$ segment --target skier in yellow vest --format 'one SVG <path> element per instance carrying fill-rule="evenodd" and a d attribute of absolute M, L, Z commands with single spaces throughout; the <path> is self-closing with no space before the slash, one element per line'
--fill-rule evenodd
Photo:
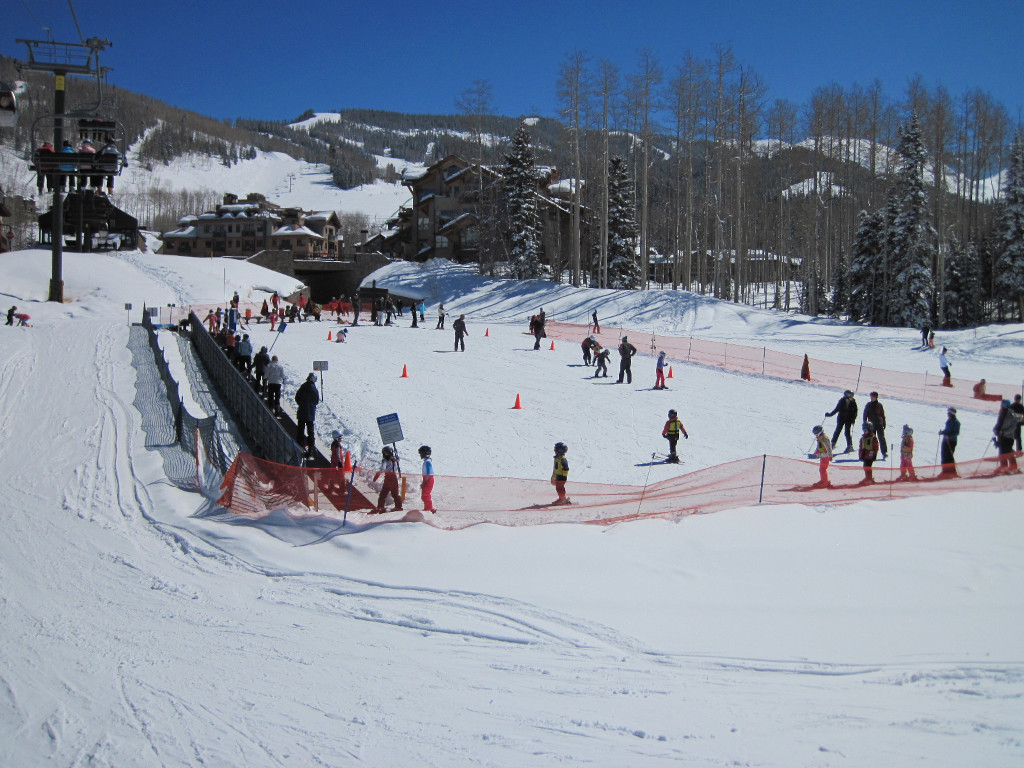
<path fill-rule="evenodd" d="M 551 482 L 555 487 L 558 498 L 553 504 L 556 505 L 566 505 L 572 503 L 565 493 L 565 484 L 567 480 L 569 471 L 569 466 L 565 456 L 568 450 L 566 444 L 559 442 L 554 445 L 554 454 L 553 473 L 551 478 Z"/>
<path fill-rule="evenodd" d="M 673 409 L 668 411 L 668 419 L 664 426 L 662 434 L 669 442 L 669 454 L 666 460 L 669 463 L 679 463 L 679 459 L 676 451 L 676 446 L 681 433 L 688 440 L 688 434 L 683 424 L 678 418 L 676 410 Z"/>

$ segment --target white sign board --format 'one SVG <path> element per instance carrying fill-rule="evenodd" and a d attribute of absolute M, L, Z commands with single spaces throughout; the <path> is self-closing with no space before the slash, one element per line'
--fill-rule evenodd
<path fill-rule="evenodd" d="M 396 443 L 405 439 L 404 438 L 398 415 L 397 413 L 382 416 L 377 418 L 377 422 L 383 444 L 387 444 Z"/>
<path fill-rule="evenodd" d="M 328 371 L 328 361 L 324 360 L 325 361 L 313 361 L 312 366 L 313 371 Z"/>

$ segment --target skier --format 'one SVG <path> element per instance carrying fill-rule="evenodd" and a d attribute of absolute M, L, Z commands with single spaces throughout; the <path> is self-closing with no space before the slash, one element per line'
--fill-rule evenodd
<path fill-rule="evenodd" d="M 628 337 L 624 336 L 618 348 L 620 356 L 620 365 L 617 383 L 623 383 L 624 377 L 628 380 L 628 383 L 632 384 L 631 365 L 632 358 L 637 352 L 636 348 L 628 342 Z"/>
<path fill-rule="evenodd" d="M 668 419 L 663 428 L 662 436 L 666 438 L 669 442 L 669 454 L 666 461 L 669 463 L 679 463 L 679 458 L 677 454 L 676 449 L 680 433 L 688 440 L 688 434 L 683 424 L 678 418 L 676 410 L 672 409 L 668 411 Z"/>
<path fill-rule="evenodd" d="M 7 318 L 6 325 L 10 326 L 14 326 L 14 322 L 15 316 L 17 312 L 17 306 L 11 306 L 7 313 Z"/>
<path fill-rule="evenodd" d="M 464 337 L 467 335 L 467 331 L 465 321 L 465 315 L 461 314 L 457 320 L 453 324 L 453 329 L 455 333 L 455 340 L 454 351 L 459 351 L 461 346 L 461 351 L 465 351 Z"/>
<path fill-rule="evenodd" d="M 277 356 L 273 356 L 270 363 L 267 365 L 265 375 L 268 406 L 275 416 L 281 416 L 280 402 L 280 398 L 282 387 L 285 381 L 285 375 L 283 366 L 279 361 Z"/>
<path fill-rule="evenodd" d="M 432 499 L 432 491 L 434 484 L 434 473 L 431 456 L 432 452 L 429 446 L 423 445 L 417 450 L 422 461 L 421 496 L 425 511 L 436 513 Z"/>
<path fill-rule="evenodd" d="M 600 334 L 600 327 L 596 310 L 592 314 L 592 318 L 593 334 Z"/>
<path fill-rule="evenodd" d="M 860 441 L 859 450 L 859 457 L 863 464 L 865 477 L 861 484 L 867 484 L 874 483 L 872 466 L 877 457 L 879 450 L 879 442 L 872 423 L 866 421 L 863 425 L 863 433 Z"/>
<path fill-rule="evenodd" d="M 863 414 L 863 420 L 865 424 L 871 424 L 878 438 L 882 459 L 884 462 L 887 458 L 888 452 L 888 447 L 885 435 L 885 428 L 886 424 L 884 408 L 878 399 L 878 393 L 874 391 L 870 393 L 870 401 L 865 407 Z"/>
<path fill-rule="evenodd" d="M 439 303 L 438 310 L 438 320 L 435 329 L 444 329 L 445 313 L 445 309 L 443 303 Z"/>
<path fill-rule="evenodd" d="M 818 488 L 825 488 L 832 487 L 828 477 L 828 467 L 833 457 L 832 444 L 823 429 L 821 425 L 816 425 L 812 430 L 816 440 L 816 447 L 813 456 L 819 459 L 819 482 L 811 486 Z"/>
<path fill-rule="evenodd" d="M 337 469 L 342 469 L 344 465 L 343 457 L 344 457 L 341 440 L 342 434 L 339 430 L 332 430 L 332 441 L 330 447 L 330 453 L 331 467 Z"/>
<path fill-rule="evenodd" d="M 939 355 L 938 360 L 940 367 L 944 374 L 943 386 L 952 386 L 951 379 L 950 364 L 947 357 L 947 348 L 943 347 Z"/>
<path fill-rule="evenodd" d="M 915 469 L 913 463 L 913 454 L 914 446 L 913 431 L 911 427 L 905 424 L 902 429 L 902 436 L 900 450 L 900 471 L 899 480 L 906 480 L 917 481 Z"/>
<path fill-rule="evenodd" d="M 611 352 L 610 349 L 604 348 L 598 344 L 596 348 L 595 360 L 596 362 L 596 368 L 594 378 L 601 377 L 608 377 L 607 367 Z"/>
<path fill-rule="evenodd" d="M 565 490 L 565 484 L 568 478 L 569 470 L 569 466 L 566 458 L 567 446 L 561 442 L 557 442 L 554 447 L 554 456 L 553 471 L 551 479 L 551 483 L 556 487 L 557 498 L 553 505 L 566 505 L 571 504 L 571 500 L 567 496 Z"/>
<path fill-rule="evenodd" d="M 656 363 L 656 383 L 653 388 L 663 390 L 668 388 L 665 382 L 665 369 L 667 366 L 665 351 L 660 351 Z"/>
<path fill-rule="evenodd" d="M 999 473 L 1016 473 L 1018 469 L 1014 449 L 1014 442 L 1015 432 L 1020 426 L 1019 416 L 1012 408 L 1011 403 L 1008 399 L 1003 399 L 993 432 L 994 436 L 993 440 L 997 446 L 999 455 Z"/>
<path fill-rule="evenodd" d="M 837 424 L 831 441 L 832 445 L 836 445 L 839 435 L 845 428 L 846 448 L 846 453 L 853 452 L 852 443 L 851 428 L 855 423 L 858 412 L 858 406 L 854 398 L 854 393 L 847 389 L 832 411 L 824 413 L 826 418 L 837 414 Z"/>
<path fill-rule="evenodd" d="M 536 315 L 532 315 L 529 324 L 530 333 L 535 337 L 535 344 L 533 348 L 535 351 L 540 349 L 541 340 L 544 336 L 544 329 L 539 317 Z"/>
<path fill-rule="evenodd" d="M 597 344 L 596 340 L 592 335 L 585 338 L 581 344 L 585 366 L 590 366 L 592 362 L 592 351 Z"/>
<path fill-rule="evenodd" d="M 955 453 L 960 427 L 960 423 L 956 415 L 958 410 L 954 407 L 949 407 L 947 411 L 947 420 L 943 428 L 938 434 L 942 436 L 941 459 L 942 469 L 939 476 L 954 476 L 959 477 L 955 462 Z"/>
<path fill-rule="evenodd" d="M 207 325 L 211 334 L 215 333 L 217 329 L 217 318 L 214 313 L 212 309 L 207 312 L 208 313 L 204 321 Z"/>
<path fill-rule="evenodd" d="M 370 514 L 381 514 L 387 511 L 385 506 L 387 496 L 390 495 L 395 504 L 394 511 L 400 511 L 404 508 L 400 495 L 398 479 L 400 471 L 398 461 L 391 447 L 385 445 L 382 449 L 382 457 L 381 466 L 372 479 L 375 483 L 383 473 L 384 479 L 378 498 L 377 506 Z"/>
<path fill-rule="evenodd" d="M 314 441 L 314 425 L 316 408 L 320 400 L 319 394 L 315 384 L 316 374 L 311 372 L 296 392 L 295 401 L 298 407 L 296 412 L 297 432 L 297 440 L 302 446 L 305 432 L 305 451 L 307 458 L 312 456 Z"/>

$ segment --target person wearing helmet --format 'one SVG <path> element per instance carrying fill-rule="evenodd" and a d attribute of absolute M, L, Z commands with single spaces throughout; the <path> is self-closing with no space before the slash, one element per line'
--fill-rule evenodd
<path fill-rule="evenodd" d="M 872 425 L 875 433 L 878 439 L 881 457 L 884 462 L 887 459 L 888 449 L 885 433 L 886 421 L 884 408 L 882 404 L 879 400 L 878 392 L 874 391 L 870 393 L 870 401 L 865 407 L 863 413 L 863 421 Z"/>
<path fill-rule="evenodd" d="M 659 389 L 663 390 L 667 388 L 665 377 L 665 370 L 668 366 L 666 359 L 666 355 L 665 351 L 660 351 L 656 363 L 656 383 L 653 388 L 657 390 Z"/>
<path fill-rule="evenodd" d="M 949 407 L 947 411 L 947 420 L 942 430 L 938 434 L 942 436 L 941 449 L 941 468 L 940 476 L 959 476 L 955 462 L 955 451 L 961 424 L 957 418 L 957 408 Z"/>
<path fill-rule="evenodd" d="M 569 466 L 566 458 L 567 446 L 561 442 L 557 442 L 554 447 L 554 458 L 553 473 L 551 478 L 551 482 L 556 488 L 557 498 L 553 505 L 566 505 L 572 502 L 566 495 L 565 486 L 569 472 Z"/>
<path fill-rule="evenodd" d="M 845 430 L 846 446 L 846 453 L 853 452 L 851 430 L 855 423 L 858 413 L 858 406 L 854 398 L 854 393 L 847 389 L 832 411 L 824 413 L 826 418 L 835 415 L 837 416 L 837 424 L 831 440 L 832 446 L 836 445 L 840 433 Z"/>
<path fill-rule="evenodd" d="M 820 424 L 812 428 L 812 432 L 815 436 L 815 450 L 811 457 L 819 458 L 819 482 L 811 486 L 813 487 L 824 488 L 832 487 L 828 477 L 828 467 L 833 457 L 832 444 Z"/>
<path fill-rule="evenodd" d="M 603 377 L 608 378 L 607 367 L 611 352 L 609 348 L 603 348 L 598 342 L 594 349 L 594 357 L 596 364 L 594 378 Z"/>
<path fill-rule="evenodd" d="M 914 441 L 913 434 L 913 430 L 910 426 L 905 424 L 902 429 L 902 435 L 900 449 L 900 471 L 899 480 L 906 480 L 917 481 L 913 460 Z"/>
<path fill-rule="evenodd" d="M 1014 444 L 1015 432 L 1020 424 L 1018 414 L 1011 408 L 1011 402 L 1007 399 L 1003 399 L 996 423 L 993 429 L 994 441 L 998 447 L 999 459 L 999 467 L 997 471 L 1001 473 L 1014 473 L 1018 471 L 1016 459 L 1014 452 Z"/>
<path fill-rule="evenodd" d="M 380 468 L 373 477 L 373 482 L 377 482 L 383 474 L 384 480 L 378 498 L 377 507 L 370 513 L 381 514 L 386 512 L 386 499 L 389 494 L 395 504 L 394 511 L 400 511 L 404 508 L 399 490 L 398 478 L 400 473 L 400 468 L 397 457 L 390 446 L 384 446 L 381 451 L 382 459 Z"/>
<path fill-rule="evenodd" d="M 341 469 L 344 465 L 343 459 L 344 457 L 341 440 L 342 434 L 339 430 L 332 430 L 332 441 L 330 447 L 331 468 Z"/>
<path fill-rule="evenodd" d="M 434 473 L 432 461 L 432 451 L 429 446 L 423 445 L 417 450 L 422 461 L 421 496 L 425 511 L 436 513 L 432 499 L 432 491 L 434 484 Z"/>
<path fill-rule="evenodd" d="M 872 466 L 878 455 L 879 451 L 879 442 L 873 424 L 869 421 L 865 421 L 863 425 L 863 430 L 859 445 L 859 450 L 858 455 L 863 464 L 864 470 L 864 478 L 862 482 L 864 484 L 874 483 Z"/>
<path fill-rule="evenodd" d="M 683 424 L 678 418 L 677 412 L 674 408 L 668 411 L 668 419 L 663 428 L 662 436 L 666 438 L 669 442 L 669 455 L 665 462 L 672 463 L 679 463 L 679 458 L 676 452 L 676 447 L 681 433 L 688 440 L 688 434 Z"/>

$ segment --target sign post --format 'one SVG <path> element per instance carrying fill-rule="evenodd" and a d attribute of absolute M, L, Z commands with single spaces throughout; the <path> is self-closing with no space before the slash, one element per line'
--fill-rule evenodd
<path fill-rule="evenodd" d="M 321 391 L 323 391 L 323 371 L 328 370 L 329 366 L 329 362 L 325 360 L 323 361 L 313 361 L 312 368 L 314 372 L 320 372 L 320 379 Z"/>

